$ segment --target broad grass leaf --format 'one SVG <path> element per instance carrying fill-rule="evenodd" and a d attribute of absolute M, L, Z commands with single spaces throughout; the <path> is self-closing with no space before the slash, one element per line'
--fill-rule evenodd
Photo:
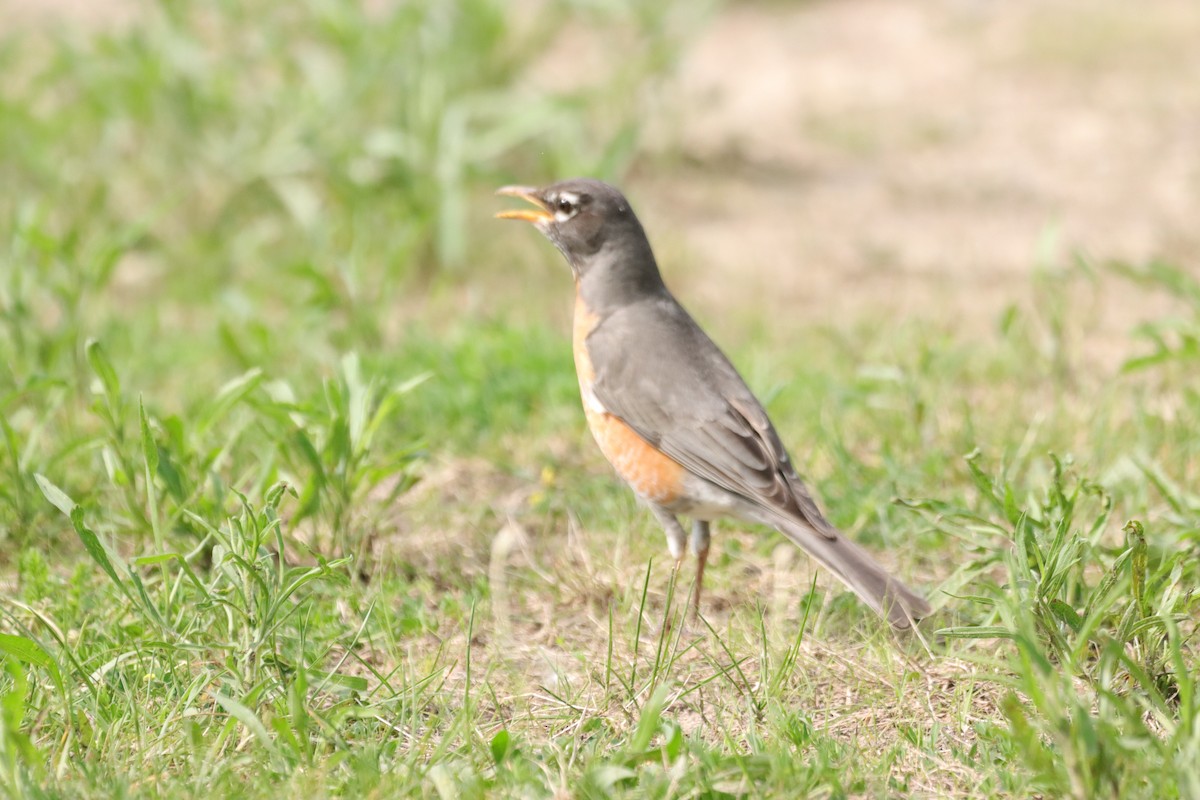
<path fill-rule="evenodd" d="M 114 405 L 120 396 L 120 382 L 117 374 L 99 341 L 95 339 L 89 339 L 85 345 L 85 351 L 87 359 L 94 372 L 100 380 L 106 397 Z"/>
<path fill-rule="evenodd" d="M 35 480 L 46 499 L 66 516 L 71 517 L 76 504 L 68 495 L 41 474 L 35 473 Z"/>
<path fill-rule="evenodd" d="M 0 633 L 0 651 L 22 662 L 56 671 L 57 667 L 51 655 L 35 641 L 26 637 L 9 634 Z"/>

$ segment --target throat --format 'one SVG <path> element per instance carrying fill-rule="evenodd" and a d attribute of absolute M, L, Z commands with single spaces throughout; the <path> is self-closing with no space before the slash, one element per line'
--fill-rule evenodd
<path fill-rule="evenodd" d="M 636 246 L 628 243 L 620 249 L 606 249 L 578 268 L 576 283 L 578 296 L 590 311 L 603 317 L 614 311 L 641 301 L 668 293 L 652 252 L 644 239 Z"/>

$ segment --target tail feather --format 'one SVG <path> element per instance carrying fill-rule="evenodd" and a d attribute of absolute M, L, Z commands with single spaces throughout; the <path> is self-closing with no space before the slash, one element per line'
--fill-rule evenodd
<path fill-rule="evenodd" d="M 843 534 L 829 530 L 822 535 L 806 524 L 791 519 L 777 518 L 771 521 L 780 532 L 828 569 L 869 606 L 888 621 L 895 629 L 908 629 L 932 611 L 925 599 L 892 576 L 866 551 Z"/>

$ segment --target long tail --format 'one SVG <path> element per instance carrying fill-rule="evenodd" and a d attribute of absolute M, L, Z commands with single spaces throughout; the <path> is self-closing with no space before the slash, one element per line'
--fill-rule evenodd
<path fill-rule="evenodd" d="M 869 606 L 887 620 L 895 629 L 907 629 L 932 611 L 925 599 L 892 576 L 866 551 L 831 526 L 821 532 L 800 521 L 773 515 L 770 523 L 793 542 L 828 569 Z"/>

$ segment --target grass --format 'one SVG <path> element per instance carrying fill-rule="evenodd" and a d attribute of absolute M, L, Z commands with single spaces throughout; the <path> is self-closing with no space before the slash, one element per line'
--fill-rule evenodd
<path fill-rule="evenodd" d="M 939 609 L 918 638 L 895 640 L 871 614 L 766 532 L 721 526 L 712 558 L 704 621 L 684 625 L 688 576 L 671 576 L 659 530 L 609 474 L 583 428 L 564 330 L 553 323 L 569 286 L 550 252 L 488 222 L 487 188 L 515 177 L 583 172 L 619 175 L 635 151 L 637 128 L 628 88 L 659 74 L 676 46 L 679 7 L 660 17 L 616 5 L 551 4 L 533 26 L 520 27 L 495 3 L 468 0 L 365 12 L 337 3 L 153 7 L 131 28 L 4 42 L 0 177 L 14 189 L 0 198 L 0 581 L 0 787 L 11 797 L 544 796 L 1200 796 L 1200 740 L 1195 637 L 1200 450 L 1200 286 L 1185 268 L 1084 264 L 1037 278 L 1038 302 L 1006 313 L 988 339 L 966 340 L 935 324 L 864 323 L 763 333 L 734 352 L 837 522 L 926 589 Z M 1133 356 L 1117 371 L 1095 367 L 1076 350 L 1084 284 L 1173 295 L 1178 313 L 1132 331 Z M 607 41 L 635 44 L 622 71 L 590 88 L 550 95 L 522 87 L 539 49 L 579 15 Z"/>

